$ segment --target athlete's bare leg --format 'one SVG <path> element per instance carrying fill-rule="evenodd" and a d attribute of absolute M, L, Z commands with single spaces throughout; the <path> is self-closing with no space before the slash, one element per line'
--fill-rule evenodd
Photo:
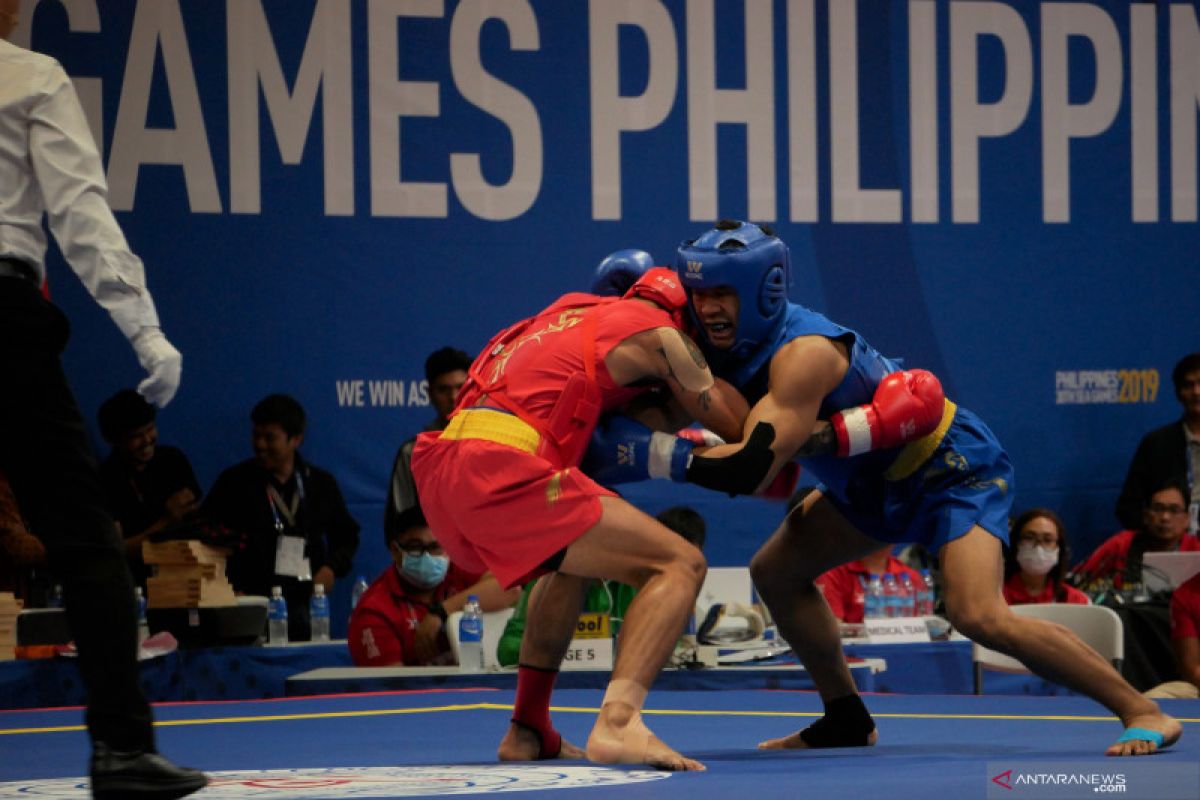
<path fill-rule="evenodd" d="M 1095 699 L 1119 717 L 1126 728 L 1143 728 L 1163 734 L 1164 746 L 1174 743 L 1182 733 L 1180 722 L 1162 712 L 1155 703 L 1138 692 L 1108 662 L 1065 627 L 1054 623 L 1013 614 L 1002 598 L 1003 563 L 1000 541 L 977 525 L 968 534 L 945 545 L 940 554 L 947 613 L 954 627 L 969 638 L 985 646 L 1016 658 L 1037 675 Z M 1106 755 L 1145 755 L 1158 748 L 1145 739 L 1113 744 Z"/>
<path fill-rule="evenodd" d="M 598 763 L 640 763 L 666 770 L 701 770 L 703 765 L 676 752 L 656 737 L 644 723 L 641 712 L 646 693 L 673 650 L 702 583 L 707 566 L 700 551 L 660 523 L 619 498 L 601 497 L 602 515 L 598 523 L 568 547 L 559 572 L 570 575 L 618 580 L 639 588 L 624 617 L 612 679 L 587 744 L 587 758 Z"/>
<path fill-rule="evenodd" d="M 846 521 L 828 500 L 815 490 L 792 512 L 752 559 L 750 569 L 756 589 L 770 611 L 782 637 L 786 640 L 811 676 L 824 703 L 858 695 L 843 652 L 838 623 L 814 580 L 828 570 L 878 550 L 884 544 L 864 535 Z M 797 733 L 761 742 L 758 747 L 768 749 L 809 747 Z M 875 744 L 877 732 L 871 731 L 868 743 Z"/>
<path fill-rule="evenodd" d="M 550 573 L 539 579 L 529 597 L 526 608 L 526 624 L 521 643 L 519 660 L 520 664 L 546 670 L 557 670 L 572 639 L 590 580 L 559 573 Z M 539 735 L 527 726 L 512 723 L 498 747 L 498 758 L 503 761 L 529 761 L 539 759 L 543 744 Z M 557 758 L 572 760 L 585 759 L 585 751 L 563 738 Z"/>

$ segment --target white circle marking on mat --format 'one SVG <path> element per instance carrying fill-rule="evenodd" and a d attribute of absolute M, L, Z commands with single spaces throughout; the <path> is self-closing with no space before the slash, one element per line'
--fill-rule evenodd
<path fill-rule="evenodd" d="M 670 777 L 670 772 L 590 766 L 496 765 L 451 765 L 444 766 L 361 767 L 209 772 L 210 784 L 197 796 L 207 800 L 244 800 L 250 798 L 313 800 L 328 798 L 371 798 L 476 794 L 501 792 L 543 790 L 640 783 Z M 87 781 L 84 777 L 0 783 L 0 800 L 27 800 L 31 798 L 87 798 Z"/>

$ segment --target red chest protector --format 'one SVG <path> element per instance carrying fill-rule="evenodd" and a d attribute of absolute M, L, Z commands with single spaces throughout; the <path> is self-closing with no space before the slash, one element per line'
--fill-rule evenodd
<path fill-rule="evenodd" d="M 646 389 L 614 384 L 603 361 L 608 352 L 623 340 L 643 330 L 673 325 L 670 315 L 659 307 L 573 292 L 561 298 L 538 314 L 515 324 L 497 334 L 471 366 L 458 405 L 458 411 L 485 402 L 513 414 L 534 428 L 542 436 L 537 454 L 561 467 L 577 465 L 586 449 L 591 434 L 602 412 L 625 402 Z"/>

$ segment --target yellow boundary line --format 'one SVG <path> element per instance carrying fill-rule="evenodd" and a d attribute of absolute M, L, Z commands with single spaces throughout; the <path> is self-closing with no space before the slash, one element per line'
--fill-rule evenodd
<path fill-rule="evenodd" d="M 272 722 L 401 715 L 408 714 L 481 710 L 513 711 L 513 705 L 486 703 L 477 703 L 402 709 L 386 709 L 296 714 L 174 720 L 161 720 L 154 723 L 156 727 L 207 725 L 237 723 Z M 871 716 L 880 719 L 928 719 L 1006 721 L 1060 721 L 1105 722 L 1118 721 L 1114 716 L 1056 715 L 951 714 L 927 713 L 876 713 Z M 781 718 L 820 717 L 818 712 L 712 710 L 646 709 L 642 712 L 647 715 L 774 717 Z M 49 727 L 0 729 L 0 736 L 9 735 L 85 731 L 84 725 L 70 725 Z M 598 713 L 600 708 L 552 706 L 551 711 L 565 713 Z M 1200 723 L 1200 718 L 1179 718 L 1180 723 Z"/>

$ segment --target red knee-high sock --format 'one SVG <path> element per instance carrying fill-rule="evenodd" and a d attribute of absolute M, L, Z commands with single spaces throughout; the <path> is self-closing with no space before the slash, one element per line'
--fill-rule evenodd
<path fill-rule="evenodd" d="M 533 731 L 539 738 L 540 742 L 539 758 L 546 759 L 557 757 L 561 749 L 561 735 L 553 728 L 549 711 L 550 700 L 558 670 L 540 668 L 525 664 L 519 664 L 515 704 L 512 722 Z"/>

